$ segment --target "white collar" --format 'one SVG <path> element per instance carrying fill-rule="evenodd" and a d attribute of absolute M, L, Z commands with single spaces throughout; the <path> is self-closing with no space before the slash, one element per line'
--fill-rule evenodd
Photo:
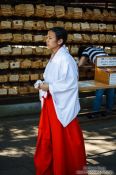
<path fill-rule="evenodd" d="M 58 50 L 52 58 L 50 58 L 50 62 L 54 60 L 55 60 L 56 57 L 61 54 L 65 52 L 65 53 L 68 52 L 68 51 L 65 45 L 63 45 L 63 46 L 58 49 Z"/>

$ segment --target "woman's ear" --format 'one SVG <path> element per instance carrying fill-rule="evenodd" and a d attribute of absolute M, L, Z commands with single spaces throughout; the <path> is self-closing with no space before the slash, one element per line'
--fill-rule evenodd
<path fill-rule="evenodd" d="M 59 39 L 58 41 L 58 45 L 62 45 L 63 41 L 63 39 Z"/>

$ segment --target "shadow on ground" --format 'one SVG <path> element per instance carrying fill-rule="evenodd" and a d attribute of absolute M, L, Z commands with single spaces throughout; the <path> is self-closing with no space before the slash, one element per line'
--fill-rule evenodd
<path fill-rule="evenodd" d="M 18 118 L 14 117 L 15 118 L 10 118 L 0 119 L 0 175 L 33 175 L 35 174 L 33 161 L 33 157 L 35 149 L 37 132 L 38 118 L 37 114 L 34 116 L 23 116 Z M 109 175 L 112 173 L 116 174 L 116 169 L 115 165 L 116 159 L 115 143 L 116 135 L 116 124 L 115 126 L 116 121 L 116 117 L 114 115 L 113 118 L 95 121 L 81 123 L 81 126 L 83 130 L 86 148 L 87 154 L 87 159 L 89 167 L 91 170 L 90 175 L 93 169 L 99 172 L 100 172 L 100 167 L 103 172 L 103 169 L 107 169 L 107 175 Z M 111 170 L 110 174 L 108 174 L 109 172 Z M 98 175 L 100 174 L 95 174 Z"/>

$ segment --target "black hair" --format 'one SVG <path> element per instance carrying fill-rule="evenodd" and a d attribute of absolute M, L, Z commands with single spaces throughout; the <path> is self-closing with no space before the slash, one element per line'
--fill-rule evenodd
<path fill-rule="evenodd" d="M 64 28 L 60 27 L 52 27 L 54 28 L 50 28 L 49 31 L 53 31 L 56 35 L 56 37 L 59 41 L 59 39 L 63 39 L 63 43 L 60 45 L 64 45 L 66 43 L 67 39 L 67 32 Z"/>
<path fill-rule="evenodd" d="M 95 47 L 92 45 L 82 45 L 81 47 L 80 45 L 77 55 L 79 58 L 80 60 L 80 56 L 81 57 L 84 50 L 89 47 Z M 88 57 L 87 56 L 87 58 L 88 58 Z"/>
<path fill-rule="evenodd" d="M 78 51 L 77 56 L 80 58 L 81 57 L 83 52 L 87 47 L 88 46 L 80 46 Z"/>

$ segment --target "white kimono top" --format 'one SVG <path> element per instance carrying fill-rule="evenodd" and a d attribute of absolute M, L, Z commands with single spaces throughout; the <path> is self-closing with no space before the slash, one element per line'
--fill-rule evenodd
<path fill-rule="evenodd" d="M 43 76 L 44 77 L 44 81 L 49 84 L 49 89 L 50 93 L 52 96 L 53 101 L 57 116 L 58 119 L 65 128 L 77 115 L 80 109 L 80 106 L 78 94 L 78 72 L 76 63 L 72 56 L 69 53 L 65 46 L 63 46 L 56 52 L 55 56 L 51 59 L 50 60 L 47 65 Z M 40 90 L 40 96 L 44 96 L 45 99 L 47 94 L 47 92 Z"/>

